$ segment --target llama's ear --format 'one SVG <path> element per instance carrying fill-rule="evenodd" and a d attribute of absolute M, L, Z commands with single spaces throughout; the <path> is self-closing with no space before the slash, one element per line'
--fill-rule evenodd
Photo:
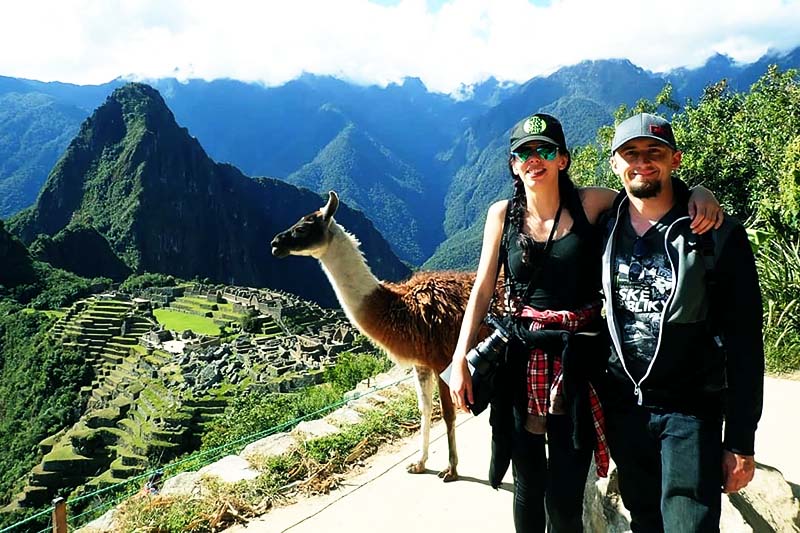
<path fill-rule="evenodd" d="M 321 210 L 324 220 L 326 221 L 330 220 L 338 209 L 339 201 L 337 194 L 333 191 L 329 191 L 329 199 L 327 203 Z"/>

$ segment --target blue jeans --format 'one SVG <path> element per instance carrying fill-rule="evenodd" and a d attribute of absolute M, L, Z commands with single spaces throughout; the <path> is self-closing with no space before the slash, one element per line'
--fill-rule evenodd
<path fill-rule="evenodd" d="M 631 513 L 631 528 L 634 533 L 666 532 L 673 533 L 719 532 L 722 478 L 722 417 L 701 418 L 676 412 L 660 412 L 636 406 L 606 409 L 607 433 L 611 455 L 617 465 L 620 490 L 624 505 Z"/>
<path fill-rule="evenodd" d="M 512 439 L 512 465 L 514 477 L 514 520 L 516 533 L 543 533 L 547 523 L 547 530 L 556 533 L 582 533 L 582 509 L 584 490 L 593 450 L 575 451 L 572 447 L 572 423 L 567 415 L 547 416 L 547 458 L 545 452 L 545 436 L 532 434 L 525 429 L 523 417 L 516 408 Z"/>

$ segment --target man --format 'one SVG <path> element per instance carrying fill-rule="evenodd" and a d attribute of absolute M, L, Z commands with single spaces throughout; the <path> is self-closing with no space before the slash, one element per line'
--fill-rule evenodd
<path fill-rule="evenodd" d="M 605 395 L 610 451 L 618 467 L 621 496 L 632 517 L 633 532 L 692 532 L 719 531 L 721 492 L 735 492 L 747 485 L 754 475 L 754 437 L 762 406 L 764 361 L 761 330 L 762 306 L 754 260 L 743 226 L 729 217 L 706 238 L 694 234 L 689 226 L 685 186 L 670 175 L 682 162 L 669 121 L 650 114 L 638 114 L 618 124 L 612 143 L 611 168 L 625 186 L 609 216 L 603 260 L 603 288 L 606 299 L 606 316 L 612 341 Z"/>

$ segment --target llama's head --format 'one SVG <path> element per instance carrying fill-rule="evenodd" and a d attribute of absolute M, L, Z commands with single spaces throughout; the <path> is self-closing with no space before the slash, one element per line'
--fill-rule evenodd
<path fill-rule="evenodd" d="M 296 255 L 311 256 L 318 259 L 324 255 L 331 240 L 331 222 L 339 204 L 339 199 L 334 191 L 330 191 L 328 202 L 324 207 L 305 216 L 288 229 L 276 235 L 271 243 L 273 255 L 280 258 L 290 255 Z"/>

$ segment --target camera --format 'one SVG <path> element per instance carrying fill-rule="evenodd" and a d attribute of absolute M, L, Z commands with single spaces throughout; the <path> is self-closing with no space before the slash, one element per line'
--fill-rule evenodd
<path fill-rule="evenodd" d="M 504 350 L 507 345 L 511 335 L 507 326 L 505 323 L 491 314 L 487 314 L 484 321 L 488 325 L 494 328 L 490 334 L 467 353 L 466 357 L 468 362 L 474 369 L 474 374 L 483 375 L 487 374 L 490 370 L 500 362 Z"/>
<path fill-rule="evenodd" d="M 491 333 L 466 354 L 469 371 L 471 375 L 474 402 L 468 404 L 471 412 L 476 415 L 485 410 L 494 394 L 497 371 L 503 361 L 504 351 L 513 335 L 509 332 L 510 318 L 505 317 L 499 319 L 488 313 L 484 322 L 494 329 Z M 450 376 L 453 366 L 452 362 L 439 376 L 450 386 Z"/>

